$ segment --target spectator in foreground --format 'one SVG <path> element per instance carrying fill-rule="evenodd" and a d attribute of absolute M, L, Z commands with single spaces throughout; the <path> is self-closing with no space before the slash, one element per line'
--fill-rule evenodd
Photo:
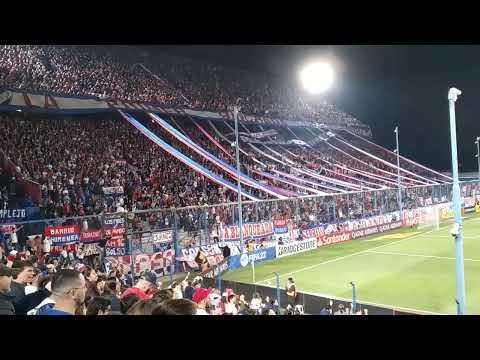
<path fill-rule="evenodd" d="M 201 288 L 197 288 L 193 296 L 192 300 L 197 304 L 198 308 L 196 314 L 199 315 L 210 315 L 207 311 L 207 307 L 208 299 L 209 295 L 212 293 L 213 289 L 211 288 L 207 289 Z"/>
<path fill-rule="evenodd" d="M 159 305 L 159 304 L 158 300 L 154 299 L 145 299 L 147 300 L 142 300 L 137 302 L 130 308 L 126 314 L 127 315 L 152 315 L 152 313 L 153 309 Z"/>
<path fill-rule="evenodd" d="M 13 295 L 10 295 L 11 285 L 14 273 L 14 270 L 0 263 L 0 315 L 15 315 L 15 310 L 12 302 L 13 298 Z"/>
<path fill-rule="evenodd" d="M 111 301 L 111 310 L 116 312 L 120 312 L 121 311 L 119 295 L 120 295 L 120 290 L 121 286 L 120 281 L 116 278 L 109 278 L 105 283 L 104 290 L 102 297 L 103 296 L 107 298 Z"/>
<path fill-rule="evenodd" d="M 156 288 L 156 280 L 157 282 L 156 274 L 152 272 L 148 272 L 141 278 L 137 282 L 134 287 L 128 289 L 122 294 L 122 298 L 131 294 L 135 295 L 141 300 L 146 300 L 151 298 L 151 294 L 152 290 Z"/>
<path fill-rule="evenodd" d="M 36 277 L 35 286 L 39 289 L 36 291 L 28 294 L 19 301 L 16 306 L 16 313 L 25 315 L 31 310 L 35 308 L 51 295 L 50 288 L 51 290 L 51 276 L 42 274 L 37 279 Z"/>
<path fill-rule="evenodd" d="M 172 299 L 174 295 L 172 289 L 162 289 L 158 291 L 153 295 L 153 299 L 156 299 L 159 303 Z"/>
<path fill-rule="evenodd" d="M 25 291 L 25 287 L 34 280 L 35 274 L 34 268 L 32 263 L 27 261 L 21 261 L 14 263 L 12 267 L 16 269 L 17 273 L 13 280 L 11 284 L 11 293 L 14 297 L 12 301 L 14 306 L 23 299 L 26 295 Z"/>
<path fill-rule="evenodd" d="M 196 305 L 193 301 L 185 299 L 170 299 L 160 303 L 157 307 L 152 310 L 152 315 L 196 315 L 198 310 Z"/>
<path fill-rule="evenodd" d="M 99 296 L 91 299 L 87 307 L 86 314 L 87 315 L 109 315 L 109 314 L 111 310 L 111 302 L 109 298 Z"/>
<path fill-rule="evenodd" d="M 62 269 L 54 275 L 52 282 L 51 289 L 52 294 L 51 298 L 55 301 L 55 305 L 39 315 L 69 315 L 82 314 L 86 292 L 85 279 L 83 275 L 77 271 L 69 269 Z"/>
<path fill-rule="evenodd" d="M 133 305 L 140 301 L 140 298 L 134 294 L 130 294 L 125 296 L 120 300 L 120 310 L 121 314 L 125 315 Z"/>

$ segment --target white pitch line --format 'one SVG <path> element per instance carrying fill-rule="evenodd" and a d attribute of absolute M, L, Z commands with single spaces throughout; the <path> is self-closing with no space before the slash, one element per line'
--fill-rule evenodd
<path fill-rule="evenodd" d="M 344 256 L 334 258 L 314 265 L 310 266 L 291 272 L 279 275 L 283 277 L 290 275 L 301 272 L 323 265 L 348 258 L 357 255 L 365 253 L 371 250 L 377 249 L 404 241 L 436 231 L 435 229 L 429 231 L 418 234 L 413 235 L 402 239 L 385 244 L 366 250 L 364 250 Z M 261 284 L 268 281 L 275 279 L 275 276 L 255 283 L 256 284 Z"/>
<path fill-rule="evenodd" d="M 394 310 L 398 310 L 402 311 L 403 310 L 422 315 L 422 314 L 435 315 L 447 315 L 443 313 L 438 313 L 429 311 L 410 308 L 393 305 L 366 301 L 359 299 L 355 300 L 361 305 L 369 305 L 381 307 L 390 309 Z M 315 292 L 302 291 L 302 293 L 315 296 L 319 296 L 325 298 L 339 301 L 352 302 L 352 298 L 345 298 L 332 295 Z M 269 285 L 261 285 L 270 288 L 276 288 L 275 286 Z"/>
<path fill-rule="evenodd" d="M 432 258 L 436 259 L 455 260 L 457 259 L 453 257 L 446 257 L 429 255 L 413 254 L 402 253 L 394 252 L 386 252 L 380 251 L 370 250 L 366 252 L 369 253 L 373 253 L 389 255 L 394 255 L 412 257 Z M 467 259 L 467 258 L 463 260 L 467 261 L 480 262 L 480 260 L 478 259 Z"/>
<path fill-rule="evenodd" d="M 356 302 L 362 305 L 369 305 L 392 309 L 393 310 L 404 310 L 419 314 L 423 313 L 431 315 L 446 315 L 442 313 L 431 312 L 424 310 L 415 309 L 397 306 L 395 305 L 391 305 L 372 302 L 364 301 L 360 299 L 357 299 Z M 308 294 L 341 301 L 352 302 L 351 297 L 350 299 L 323 294 L 310 292 L 302 291 L 302 293 Z"/>

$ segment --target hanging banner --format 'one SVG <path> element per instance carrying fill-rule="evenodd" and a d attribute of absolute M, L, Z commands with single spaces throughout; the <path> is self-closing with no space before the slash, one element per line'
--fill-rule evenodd
<path fill-rule="evenodd" d="M 141 272 L 149 271 L 153 271 L 157 273 L 162 272 L 165 274 L 169 273 L 172 269 L 175 259 L 175 251 L 172 249 L 163 252 L 159 252 L 151 254 L 143 254 L 135 255 L 134 259 L 135 273 L 136 275 L 140 275 Z"/>
<path fill-rule="evenodd" d="M 275 220 L 273 221 L 274 231 L 275 234 L 283 234 L 288 233 L 288 224 L 287 220 L 283 219 L 278 219 L 280 220 Z"/>
<path fill-rule="evenodd" d="M 273 227 L 273 222 L 267 221 L 266 222 L 254 223 L 245 223 L 242 228 L 243 232 L 243 236 L 244 240 L 252 239 L 256 239 L 268 236 L 273 235 L 274 232 Z M 231 225 L 227 226 L 223 226 L 222 230 L 223 236 L 223 241 L 240 240 L 240 230 L 239 226 L 235 225 Z"/>
<path fill-rule="evenodd" d="M 186 263 L 193 269 L 198 269 L 198 265 L 195 260 L 200 251 L 207 260 L 209 266 L 213 266 L 219 263 L 224 259 L 223 254 L 223 250 L 216 244 L 214 245 L 207 245 L 198 247 L 194 247 L 181 249 L 181 252 L 177 258 L 178 261 L 182 261 Z"/>
<path fill-rule="evenodd" d="M 152 232 L 153 246 L 153 250 L 154 252 L 165 251 L 168 249 L 173 247 L 173 231 L 171 230 L 166 230 L 168 231 Z"/>
<path fill-rule="evenodd" d="M 90 230 L 92 231 L 82 232 L 80 235 L 80 241 L 85 243 L 92 242 L 97 242 L 101 240 L 101 230 Z"/>
<path fill-rule="evenodd" d="M 26 207 L 24 208 L 6 208 L 0 209 L 0 223 L 12 223 L 37 219 L 40 215 L 40 207 Z"/>
<path fill-rule="evenodd" d="M 105 248 L 105 252 L 106 256 L 123 256 L 127 255 L 127 249 L 126 242 L 124 237 L 125 229 L 125 218 L 120 214 L 108 214 L 104 216 L 103 224 L 104 222 L 105 235 L 109 238 L 106 243 Z"/>
<path fill-rule="evenodd" d="M 58 246 L 61 245 L 74 244 L 80 240 L 80 231 L 78 225 L 71 225 L 73 226 L 50 227 L 45 227 L 45 235 L 52 241 L 52 245 Z"/>

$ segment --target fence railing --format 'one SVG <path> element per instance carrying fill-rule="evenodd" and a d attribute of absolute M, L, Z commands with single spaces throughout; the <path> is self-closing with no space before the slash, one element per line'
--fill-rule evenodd
<path fill-rule="evenodd" d="M 3 239 L 3 247 L 8 247 L 12 231 L 16 234 L 17 243 L 12 244 L 19 249 L 25 248 L 28 239 L 33 241 L 36 236 L 45 237 L 48 230 L 61 228 L 66 231 L 64 236 L 75 234 L 70 240 L 77 239 L 79 243 L 87 243 L 104 242 L 113 236 L 122 237 L 125 247 L 125 252 L 119 252 L 116 256 L 130 255 L 132 245 L 129 240 L 150 235 L 150 242 L 152 237 L 160 238 L 165 234 L 157 235 L 166 231 L 171 231 L 170 247 L 177 255 L 180 249 L 219 243 L 222 239 L 222 229 L 224 225 L 237 224 L 239 218 L 237 202 L 221 204 L 178 208 L 141 210 L 137 211 L 112 214 L 102 214 L 78 217 L 31 220 L 23 221 L 0 209 L 0 235 Z M 380 190 L 352 192 L 347 193 L 276 200 L 244 201 L 242 213 L 244 223 L 288 219 L 296 228 L 319 223 L 335 223 L 391 213 L 399 210 L 398 191 L 394 188 Z M 431 185 L 402 188 L 402 209 L 412 209 L 452 201 L 452 184 L 447 184 Z M 461 182 L 462 197 L 474 197 L 480 194 L 480 181 Z M 113 216 L 123 219 L 121 225 L 117 224 L 117 230 L 113 230 L 111 225 L 107 224 L 106 219 Z M 8 229 L 9 225 L 15 225 L 13 231 Z M 88 245 L 89 251 L 93 251 L 92 246 Z M 70 234 L 65 228 L 72 230 Z M 55 241 L 51 246 L 55 247 Z"/>

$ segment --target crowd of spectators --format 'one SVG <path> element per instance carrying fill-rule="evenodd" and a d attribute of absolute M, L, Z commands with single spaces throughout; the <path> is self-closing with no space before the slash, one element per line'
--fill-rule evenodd
<path fill-rule="evenodd" d="M 203 110 L 226 111 L 233 104 L 241 105 L 243 114 L 263 116 L 273 119 L 314 122 L 369 130 L 362 123 L 331 105 L 324 102 L 309 102 L 301 99 L 294 89 L 290 88 L 279 80 L 246 71 L 179 57 L 163 53 L 155 54 L 143 59 L 135 58 L 130 54 L 106 47 L 85 46 L 1 45 L 0 50 L 0 87 L 71 96 L 91 96 L 99 98 L 155 103 L 170 107 L 186 107 Z"/>
<path fill-rule="evenodd" d="M 41 196 L 40 204 L 43 216 L 48 219 L 78 216 L 96 215 L 108 212 L 144 210 L 155 208 L 165 209 L 236 202 L 236 193 L 219 186 L 193 171 L 164 152 L 119 116 L 102 114 L 68 118 L 63 117 L 53 118 L 19 114 L 0 116 L 0 131 L 5 135 L 0 140 L 0 147 L 5 155 L 15 164 L 16 176 L 25 178 L 39 184 Z M 353 173 L 346 168 L 361 170 L 373 175 L 380 175 L 383 164 L 363 158 L 370 165 L 365 165 L 318 143 L 313 150 L 293 145 L 286 148 L 274 145 L 270 147 L 285 156 L 294 167 L 314 170 L 327 177 L 358 184 L 360 180 L 382 185 L 380 180 Z M 312 212 L 317 218 L 327 221 L 385 213 L 396 208 L 396 192 L 392 191 L 386 203 L 381 195 L 376 198 L 371 192 L 361 195 L 339 196 L 334 199 L 328 197 L 287 203 L 291 215 L 298 215 L 308 220 Z M 205 210 L 187 209 L 178 212 L 179 217 L 177 226 L 189 232 L 208 226 L 210 228 L 234 222 L 234 207 L 218 206 Z M 206 124 L 202 127 L 223 146 L 226 152 L 221 151 L 197 129 L 188 118 L 167 119 L 173 126 L 178 125 L 197 144 L 235 168 L 234 150 L 221 123 L 216 125 L 226 136 L 220 137 Z M 242 171 L 263 184 L 270 184 L 286 190 L 303 191 L 293 186 L 262 177 L 258 172 L 278 170 L 295 174 L 290 166 L 280 164 L 251 150 L 241 154 Z M 227 178 L 234 184 L 236 179 L 207 161 L 181 143 L 145 116 L 140 121 L 166 141 L 222 178 Z M 131 221 L 137 229 L 147 229 L 152 226 L 168 228 L 173 225 L 172 214 L 166 211 L 136 217 Z M 244 221 L 259 221 L 272 218 L 279 205 L 274 203 L 244 205 Z M 12 192 L 4 178 L 0 190 L 1 200 L 7 200 Z M 267 198 L 267 194 L 257 189 L 245 187 L 259 198 Z M 123 188 L 119 194 L 107 194 L 104 188 Z M 328 181 L 312 179 L 324 186 Z M 3 169 L 0 177 L 8 177 Z M 241 148 L 248 150 L 247 144 L 243 143 Z M 251 125 L 252 131 L 262 130 Z M 311 167 L 314 163 L 323 165 L 319 167 Z M 326 192 L 333 192 L 327 188 L 320 188 Z M 391 176 L 390 181 L 395 182 L 395 177 Z M 259 165 L 259 161 L 267 166 Z"/>
<path fill-rule="evenodd" d="M 33 248 L 31 253 L 18 253 L 6 257 L 0 249 L 0 315 L 29 315 L 33 316 L 50 315 L 85 315 L 89 316 L 114 315 L 305 315 L 293 278 L 289 279 L 286 286 L 287 302 L 281 309 L 277 300 L 256 292 L 249 299 L 243 294 L 237 294 L 231 289 L 221 289 L 208 287 L 203 276 L 196 276 L 191 280 L 189 272 L 186 277 L 163 284 L 154 272 L 147 271 L 133 278 L 130 272 L 125 275 L 116 268 L 105 271 L 87 266 L 80 261 L 66 262 L 55 259 L 39 259 Z M 333 312 L 333 300 L 321 310 L 320 315 L 366 315 L 367 311 L 351 312 L 341 304 L 337 304 L 337 311 Z"/>

